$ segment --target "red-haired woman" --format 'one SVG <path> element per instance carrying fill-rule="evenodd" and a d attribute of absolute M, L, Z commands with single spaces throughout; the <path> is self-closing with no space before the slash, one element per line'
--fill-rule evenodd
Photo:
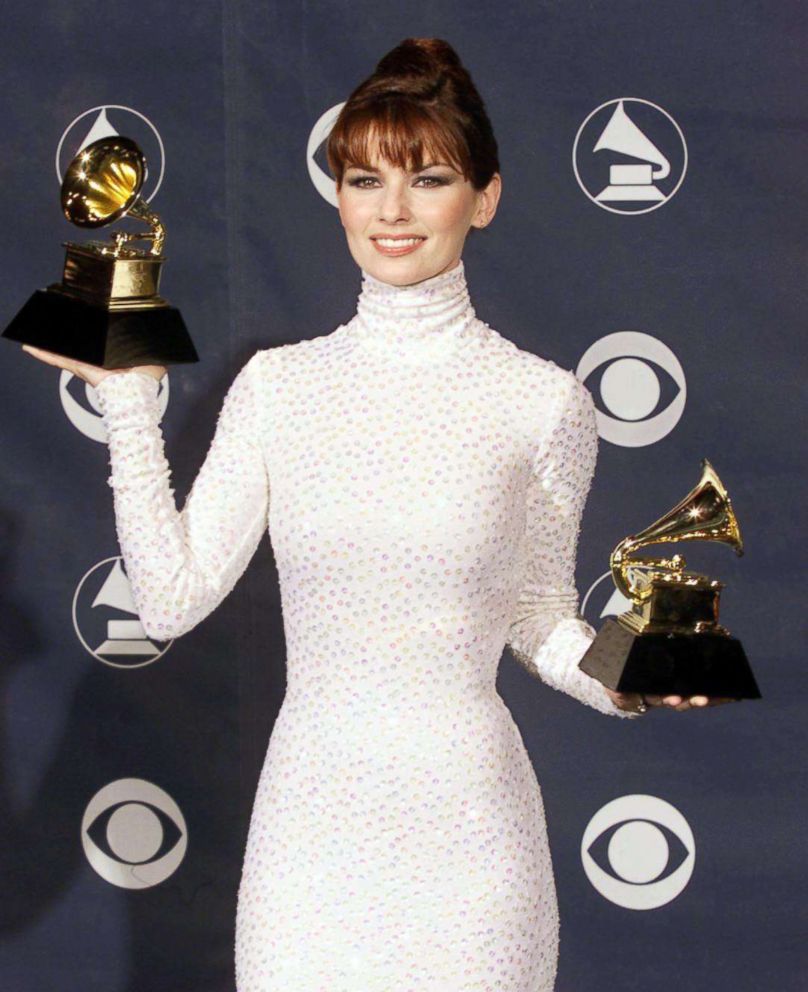
<path fill-rule="evenodd" d="M 233 588 L 268 526 L 281 581 L 288 678 L 255 798 L 238 900 L 236 966 L 239 992 L 547 992 L 554 987 L 558 945 L 557 905 L 541 792 L 520 733 L 494 685 L 505 644 L 534 675 L 605 714 L 632 717 L 639 701 L 609 691 L 577 668 L 594 632 L 580 617 L 574 579 L 577 533 L 595 464 L 597 439 L 591 396 L 572 373 L 517 347 L 475 316 L 460 257 L 469 231 L 492 222 L 501 191 L 497 146 L 483 102 L 452 47 L 438 39 L 407 39 L 387 54 L 345 103 L 328 140 L 328 159 L 337 183 L 340 218 L 362 279 L 354 318 L 323 337 L 259 351 L 241 369 L 225 399 L 210 449 L 181 513 L 175 509 L 158 420 L 158 366 L 111 372 L 35 351 L 93 384 L 108 433 L 118 534 L 135 602 L 149 636 L 174 638 L 201 622 Z M 682 709 L 708 700 L 646 699 Z"/>

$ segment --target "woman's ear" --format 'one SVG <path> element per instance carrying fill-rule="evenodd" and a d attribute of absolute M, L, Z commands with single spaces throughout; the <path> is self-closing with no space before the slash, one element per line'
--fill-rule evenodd
<path fill-rule="evenodd" d="M 473 226 L 482 228 L 491 222 L 495 214 L 501 193 L 501 175 L 495 172 L 486 187 L 478 192 L 478 200 L 474 218 L 472 222 Z"/>

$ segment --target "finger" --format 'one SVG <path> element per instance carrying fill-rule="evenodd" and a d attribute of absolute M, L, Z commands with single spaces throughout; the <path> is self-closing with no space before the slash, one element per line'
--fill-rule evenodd
<path fill-rule="evenodd" d="M 23 350 L 29 352 L 32 356 L 46 363 L 65 370 L 89 384 L 94 386 L 110 372 L 124 372 L 129 370 L 125 368 L 119 369 L 107 369 L 61 355 L 57 353 L 27 345 L 23 345 Z"/>
<path fill-rule="evenodd" d="M 708 697 L 703 695 L 695 695 L 690 697 L 690 702 L 693 707 L 705 707 L 708 703 Z"/>
<path fill-rule="evenodd" d="M 59 359 L 64 360 L 66 356 L 61 356 L 54 352 L 27 344 L 22 346 L 22 350 L 26 351 L 43 360 L 55 360 Z"/>
<path fill-rule="evenodd" d="M 664 704 L 669 706 L 674 707 L 678 706 L 682 701 L 682 695 L 671 694 L 663 697 Z"/>
<path fill-rule="evenodd" d="M 22 350 L 30 354 L 34 357 L 38 358 L 44 361 L 50 359 L 53 353 L 44 350 L 31 345 L 23 344 L 22 346 Z"/>
<path fill-rule="evenodd" d="M 68 369 L 70 371 L 74 371 L 76 365 L 75 361 L 53 352 L 27 345 L 23 345 L 23 350 L 45 363 Z"/>

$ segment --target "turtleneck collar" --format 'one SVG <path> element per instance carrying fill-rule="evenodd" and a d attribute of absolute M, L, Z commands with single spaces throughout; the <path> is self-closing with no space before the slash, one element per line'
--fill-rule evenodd
<path fill-rule="evenodd" d="M 356 314 L 347 326 L 348 333 L 361 345 L 384 353 L 394 358 L 418 360 L 450 352 L 485 331 L 485 325 L 478 321 L 470 300 L 462 258 L 454 268 L 412 285 L 398 286 L 380 281 L 362 269 L 362 283 L 357 302 Z"/>

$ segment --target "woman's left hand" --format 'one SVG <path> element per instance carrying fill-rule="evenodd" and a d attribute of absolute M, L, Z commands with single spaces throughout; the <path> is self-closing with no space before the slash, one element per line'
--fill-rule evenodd
<path fill-rule="evenodd" d="M 696 695 L 688 697 L 673 694 L 664 696 L 660 695 L 644 695 L 644 702 L 649 707 L 666 706 L 678 711 L 683 711 L 693 708 L 702 708 L 729 702 L 738 701 L 730 697 L 710 697 L 703 695 Z M 620 709 L 635 710 L 640 702 L 640 695 L 636 693 L 622 693 L 616 692 L 606 687 L 606 691 Z"/>

